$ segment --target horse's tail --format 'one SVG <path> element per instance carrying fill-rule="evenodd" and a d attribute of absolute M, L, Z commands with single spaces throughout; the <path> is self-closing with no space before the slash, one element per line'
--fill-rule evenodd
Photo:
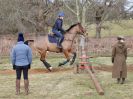
<path fill-rule="evenodd" d="M 23 43 L 27 45 L 29 44 L 29 42 L 33 42 L 34 44 L 34 40 L 27 40 Z"/>
<path fill-rule="evenodd" d="M 33 49 L 31 50 L 35 52 L 36 55 L 37 48 L 36 50 L 35 44 L 35 40 L 33 40 L 29 39 L 31 40 L 27 40 L 23 43 L 25 44 L 29 46 L 31 47 L 29 48 Z"/>

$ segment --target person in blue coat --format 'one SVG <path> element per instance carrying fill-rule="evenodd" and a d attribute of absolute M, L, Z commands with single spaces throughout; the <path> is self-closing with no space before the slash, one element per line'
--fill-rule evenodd
<path fill-rule="evenodd" d="M 57 45 L 58 48 L 62 48 L 61 43 L 63 42 L 64 38 L 63 33 L 64 35 L 65 31 L 62 27 L 63 25 L 63 20 L 65 15 L 64 12 L 60 12 L 58 15 L 58 16 L 57 20 L 56 20 L 54 25 L 52 29 L 52 31 L 59 39 Z"/>
<path fill-rule="evenodd" d="M 28 45 L 24 44 L 24 40 L 23 33 L 19 33 L 18 36 L 18 41 L 17 43 L 13 48 L 11 52 L 11 60 L 13 67 L 14 70 L 16 70 L 16 94 L 17 96 L 20 92 L 20 86 L 21 72 L 23 71 L 24 82 L 25 90 L 26 95 L 28 95 L 29 87 L 28 89 L 29 84 L 28 75 L 28 69 L 30 69 L 30 66 L 32 62 L 32 53 L 31 49 Z"/>

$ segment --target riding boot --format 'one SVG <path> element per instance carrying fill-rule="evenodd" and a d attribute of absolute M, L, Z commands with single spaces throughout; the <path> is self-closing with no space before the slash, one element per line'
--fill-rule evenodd
<path fill-rule="evenodd" d="M 120 82 L 120 78 L 117 78 L 117 84 L 121 83 Z"/>
<path fill-rule="evenodd" d="M 124 84 L 125 80 L 125 78 L 122 78 L 122 80 L 121 84 Z"/>
<path fill-rule="evenodd" d="M 61 44 L 61 40 L 60 38 L 57 44 L 57 47 L 60 48 L 62 48 Z"/>
<path fill-rule="evenodd" d="M 62 38 L 59 38 L 57 46 L 59 47 L 57 48 L 62 48 L 62 45 L 61 45 L 64 39 L 64 37 L 60 37 Z"/>
<path fill-rule="evenodd" d="M 61 44 L 59 42 L 57 45 L 58 48 L 62 48 Z"/>
<path fill-rule="evenodd" d="M 29 81 L 28 80 L 24 80 L 25 93 L 27 96 L 29 92 Z"/>
<path fill-rule="evenodd" d="M 19 95 L 20 93 L 20 80 L 16 79 L 16 95 Z"/>

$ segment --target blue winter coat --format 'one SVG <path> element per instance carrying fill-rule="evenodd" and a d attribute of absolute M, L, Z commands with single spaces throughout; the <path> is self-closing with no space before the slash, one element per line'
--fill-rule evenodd
<path fill-rule="evenodd" d="M 63 21 L 63 20 L 58 18 L 55 23 L 53 27 L 53 30 L 56 30 L 62 32 L 60 33 L 64 33 L 65 32 L 63 28 L 62 29 Z"/>
<path fill-rule="evenodd" d="M 31 64 L 32 60 L 32 52 L 30 47 L 23 43 L 25 42 L 21 41 L 17 43 L 13 48 L 11 52 L 11 57 L 12 65 L 21 66 L 26 66 L 30 64 Z"/>

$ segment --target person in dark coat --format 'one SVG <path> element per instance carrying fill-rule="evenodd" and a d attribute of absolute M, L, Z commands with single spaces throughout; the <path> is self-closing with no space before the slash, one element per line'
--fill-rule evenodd
<path fill-rule="evenodd" d="M 117 83 L 120 83 L 121 80 L 121 84 L 123 84 L 125 80 L 125 79 L 127 76 L 127 68 L 126 64 L 127 54 L 127 48 L 124 42 L 125 41 L 124 37 L 120 36 L 116 38 L 118 39 L 118 41 L 114 46 L 112 52 L 112 59 L 113 67 L 112 76 L 113 78 L 117 78 Z"/>
<path fill-rule="evenodd" d="M 64 35 L 65 30 L 62 28 L 63 24 L 64 12 L 60 12 L 58 15 L 58 16 L 57 20 L 56 20 L 54 25 L 52 29 L 52 31 L 59 39 L 57 45 L 58 48 L 62 48 L 61 43 L 63 42 L 64 38 L 63 33 Z"/>
<path fill-rule="evenodd" d="M 28 86 L 29 87 L 28 73 L 28 69 L 30 69 L 30 67 L 32 60 L 32 53 L 31 49 L 28 45 L 24 44 L 24 40 L 23 33 L 19 33 L 18 37 L 18 41 L 16 45 L 14 46 L 11 52 L 11 59 L 14 71 L 15 69 L 16 71 L 16 95 L 20 94 L 20 86 L 21 72 L 23 71 L 24 82 L 25 90 L 26 95 L 28 95 L 29 90 Z"/>

